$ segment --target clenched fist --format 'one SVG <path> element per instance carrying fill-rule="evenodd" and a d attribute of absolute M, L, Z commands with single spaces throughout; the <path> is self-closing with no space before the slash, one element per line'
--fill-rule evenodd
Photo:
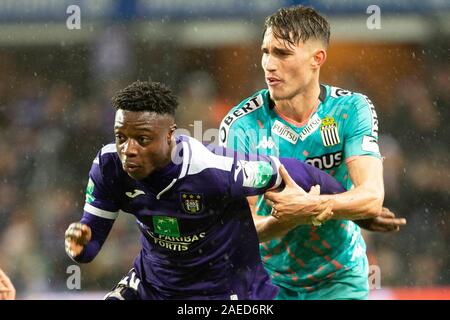
<path fill-rule="evenodd" d="M 65 250 L 68 255 L 73 258 L 78 256 L 82 251 L 87 243 L 91 240 L 92 233 L 90 228 L 88 225 L 77 222 L 77 223 L 71 223 L 65 233 Z"/>
<path fill-rule="evenodd" d="M 16 295 L 16 291 L 11 281 L 7 275 L 0 269 L 0 300 L 14 300 Z"/>

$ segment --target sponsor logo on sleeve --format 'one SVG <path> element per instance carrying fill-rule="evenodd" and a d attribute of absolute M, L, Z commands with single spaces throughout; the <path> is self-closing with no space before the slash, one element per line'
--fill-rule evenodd
<path fill-rule="evenodd" d="M 223 119 L 220 125 L 219 134 L 219 144 L 222 146 L 226 146 L 227 139 L 228 137 L 228 133 L 229 129 L 234 122 L 238 119 L 258 109 L 263 106 L 263 100 L 262 93 L 256 96 L 249 99 L 244 105 L 230 113 Z"/>
<path fill-rule="evenodd" d="M 243 177 L 243 186 L 253 188 L 261 188 L 266 186 L 269 182 L 273 174 L 273 170 L 272 166 L 269 162 L 259 161 L 246 161 L 242 160 L 238 162 L 236 170 L 242 171 Z"/>
<path fill-rule="evenodd" d="M 379 153 L 379 147 L 378 143 L 376 139 L 370 136 L 363 136 L 361 147 L 362 150 L 364 151 L 376 153 Z"/>
<path fill-rule="evenodd" d="M 86 190 L 86 197 L 85 202 L 91 204 L 93 201 L 94 203 L 95 197 L 93 195 L 94 187 L 94 183 L 90 177 L 89 179 Z"/>
<path fill-rule="evenodd" d="M 371 135 L 374 137 L 378 137 L 378 119 L 375 107 L 372 102 L 367 96 L 363 95 L 363 96 L 370 108 L 371 116 Z"/>
<path fill-rule="evenodd" d="M 337 98 L 343 96 L 348 96 L 353 94 L 353 92 L 343 89 L 342 89 L 338 87 L 331 87 L 330 90 L 330 96 L 334 98 Z"/>

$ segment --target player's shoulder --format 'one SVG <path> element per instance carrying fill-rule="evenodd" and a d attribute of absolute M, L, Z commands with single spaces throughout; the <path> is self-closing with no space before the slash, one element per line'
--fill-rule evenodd
<path fill-rule="evenodd" d="M 101 170 L 103 174 L 117 174 L 118 170 L 117 169 L 121 167 L 121 162 L 119 157 L 117 153 L 116 145 L 114 143 L 110 143 L 101 147 L 93 161 L 93 165 L 98 165 L 99 169 Z"/>
<path fill-rule="evenodd" d="M 178 143 L 181 143 L 181 147 L 183 150 L 183 154 L 184 160 L 188 160 L 190 165 L 200 162 L 207 162 L 217 157 L 225 156 L 227 155 L 223 147 L 219 147 L 218 145 L 213 143 L 206 145 L 195 138 L 189 136 L 183 135 L 177 136 Z M 210 162 L 214 164 L 214 161 Z"/>
<path fill-rule="evenodd" d="M 190 159 L 194 157 L 197 157 L 199 153 L 201 154 L 208 151 L 206 147 L 203 143 L 196 139 L 192 137 L 185 135 L 179 135 L 176 137 L 177 143 L 177 147 L 182 147 L 179 149 L 183 149 L 183 154 L 187 153 L 186 157 Z"/>
<path fill-rule="evenodd" d="M 93 162 L 105 164 L 109 162 L 114 162 L 119 159 L 117 152 L 116 146 L 114 143 L 110 143 L 101 147 L 98 152 Z"/>
<path fill-rule="evenodd" d="M 250 122 L 256 117 L 262 112 L 266 112 L 269 107 L 270 99 L 269 94 L 267 88 L 262 90 L 258 91 L 249 97 L 240 102 L 240 103 L 231 109 L 223 119 L 221 123 L 221 127 L 229 128 L 234 125 L 239 124 L 244 124 Z"/>
<path fill-rule="evenodd" d="M 226 149 L 213 145 L 206 146 L 201 142 L 194 138 L 187 136 L 181 135 L 176 138 L 181 142 L 183 151 L 183 168 L 186 167 L 185 173 L 188 175 L 194 175 L 208 169 L 216 169 L 230 171 L 233 164 L 233 157 L 226 154 Z M 214 177 L 214 174 L 209 176 Z M 180 175 L 184 177 L 184 174 Z"/>
<path fill-rule="evenodd" d="M 344 105 L 358 109 L 365 106 L 373 105 L 372 101 L 364 94 L 362 93 L 349 90 L 334 86 L 327 85 L 323 85 L 326 89 L 326 101 L 332 105 Z"/>

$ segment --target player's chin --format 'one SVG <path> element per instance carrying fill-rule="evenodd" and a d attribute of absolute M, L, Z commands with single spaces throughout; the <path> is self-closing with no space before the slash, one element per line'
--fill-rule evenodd
<path fill-rule="evenodd" d="M 127 174 L 132 178 L 136 180 L 140 180 L 144 179 L 147 175 L 146 176 L 142 169 L 139 170 L 134 170 L 132 171 L 126 170 Z"/>
<path fill-rule="evenodd" d="M 269 87 L 269 93 L 271 98 L 276 101 L 283 100 L 287 99 L 288 97 L 282 90 Z"/>

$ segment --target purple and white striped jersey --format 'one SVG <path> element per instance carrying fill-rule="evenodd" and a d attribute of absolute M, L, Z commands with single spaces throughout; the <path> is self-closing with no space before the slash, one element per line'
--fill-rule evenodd
<path fill-rule="evenodd" d="M 245 155 L 217 146 L 206 147 L 197 140 L 184 136 L 179 136 L 169 165 L 142 180 L 133 180 L 123 169 L 114 144 L 104 146 L 94 160 L 90 171 L 83 217 L 81 221 L 92 228 L 92 239 L 75 260 L 79 262 L 90 262 L 99 251 L 119 213 L 135 215 L 141 233 L 142 250 L 134 262 L 134 269 L 141 282 L 151 293 L 146 299 L 231 299 L 273 299 L 278 290 L 271 282 L 261 263 L 257 236 L 246 197 L 259 194 L 282 185 L 282 180 L 278 173 L 279 164 L 283 163 L 295 181 L 306 190 L 319 183 L 323 193 L 343 192 L 343 188 L 332 177 L 313 167 L 294 159 L 279 159 L 269 156 Z"/>

